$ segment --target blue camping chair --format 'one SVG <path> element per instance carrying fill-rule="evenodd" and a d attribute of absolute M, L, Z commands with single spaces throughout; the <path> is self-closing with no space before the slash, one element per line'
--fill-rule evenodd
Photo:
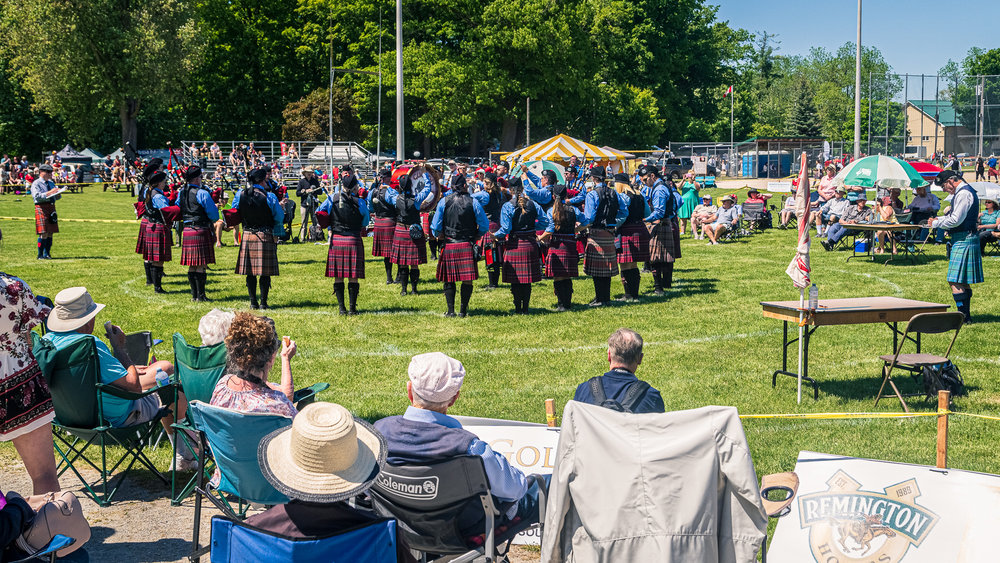
<path fill-rule="evenodd" d="M 200 467 L 204 467 L 206 450 L 210 448 L 221 477 L 217 486 L 204 483 L 204 472 L 197 471 L 198 483 L 195 494 L 192 561 L 209 551 L 209 546 L 199 547 L 200 519 L 203 496 L 210 496 L 220 501 L 217 505 L 225 507 L 224 512 L 233 519 L 243 519 L 251 503 L 270 505 L 287 503 L 289 499 L 266 481 L 260 469 L 257 454 L 259 444 L 264 437 L 274 431 L 291 425 L 292 419 L 282 415 L 255 413 L 245 413 L 204 403 L 200 401 L 191 401 L 188 406 L 187 415 L 199 432 L 201 445 Z M 226 495 L 238 497 L 236 510 L 234 511 Z"/>
<path fill-rule="evenodd" d="M 57 552 L 74 544 L 77 541 L 73 538 L 59 534 L 55 534 L 52 538 L 45 546 L 33 553 L 21 559 L 10 562 L 13 563 L 26 563 L 39 560 L 47 560 L 51 563 L 55 563 L 57 556 Z"/>
<path fill-rule="evenodd" d="M 382 519 L 328 536 L 300 538 L 290 538 L 251 526 L 244 522 L 214 515 L 212 519 L 210 560 L 214 563 L 225 563 L 237 561 L 244 563 L 269 563 L 275 561 L 293 561 L 297 563 L 396 563 L 396 520 Z"/>

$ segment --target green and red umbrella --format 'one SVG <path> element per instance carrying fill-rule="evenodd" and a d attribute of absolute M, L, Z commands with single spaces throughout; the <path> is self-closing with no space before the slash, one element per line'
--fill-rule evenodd
<path fill-rule="evenodd" d="M 853 161 L 842 169 L 833 179 L 834 186 L 871 188 L 877 185 L 886 188 L 913 188 L 929 184 L 912 165 L 898 158 L 879 155 L 866 157 Z"/>

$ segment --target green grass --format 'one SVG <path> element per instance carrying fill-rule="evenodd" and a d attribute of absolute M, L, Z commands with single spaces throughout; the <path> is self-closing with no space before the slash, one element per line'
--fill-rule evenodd
<path fill-rule="evenodd" d="M 399 297 L 398 286 L 385 286 L 380 260 L 370 259 L 358 306 L 366 313 L 356 317 L 338 317 L 330 280 L 324 278 L 325 247 L 308 244 L 281 246 L 281 270 L 270 299 L 279 333 L 296 339 L 300 350 L 292 365 L 297 387 L 326 380 L 332 387 L 320 398 L 340 403 L 369 420 L 400 412 L 406 407 L 405 378 L 410 355 L 439 350 L 462 360 L 469 375 L 453 413 L 543 422 L 545 398 L 555 398 L 560 410 L 579 383 L 606 370 L 606 336 L 622 325 L 638 330 L 646 340 L 645 358 L 638 374 L 660 390 L 670 411 L 712 404 L 736 406 L 741 413 L 871 412 L 879 382 L 879 354 L 889 352 L 892 337 L 884 325 L 823 327 L 813 337 L 810 372 L 822 382 L 818 402 L 805 392 L 802 404 L 796 405 L 794 380 L 783 376 L 772 390 L 769 374 L 780 364 L 781 323 L 761 317 L 759 301 L 796 299 L 797 295 L 784 272 L 793 251 L 794 231 L 772 230 L 747 241 L 712 247 L 685 237 L 674 290 L 664 299 L 645 298 L 642 304 L 555 314 L 551 281 L 534 285 L 532 316 L 512 316 L 509 291 L 475 291 L 471 318 L 446 319 L 440 283 L 425 280 L 419 296 Z M 137 224 L 73 222 L 65 219 L 130 219 L 133 211 L 128 195 L 90 191 L 83 195 L 65 195 L 58 204 L 62 232 L 56 236 L 53 261 L 36 261 L 33 223 L 21 220 L 0 220 L 5 235 L 0 269 L 26 279 L 37 294 L 52 296 L 67 286 L 86 285 L 97 301 L 108 305 L 98 320 L 110 320 L 128 331 L 149 329 L 166 341 L 154 349 L 160 358 L 172 358 L 170 334 L 177 330 L 196 343 L 198 318 L 214 306 L 235 310 L 248 308 L 243 278 L 232 273 L 238 249 L 230 245 L 216 252 L 218 263 L 209 276 L 210 304 L 191 302 L 178 250 L 166 268 L 166 295 L 156 295 L 145 285 L 140 257 L 133 253 Z M 935 418 L 898 420 L 748 420 L 744 424 L 758 472 L 792 470 L 799 449 L 932 465 L 935 459 Z M 816 243 L 812 263 L 821 298 L 891 295 L 950 304 L 943 247 L 927 247 L 929 257 L 917 265 L 845 262 L 845 252 L 827 253 Z M 995 374 L 998 361 L 997 324 L 1000 308 L 991 293 L 1000 272 L 1000 257 L 984 259 L 987 283 L 977 286 L 972 308 L 979 322 L 963 330 L 953 353 L 972 392 L 956 401 L 957 410 L 988 414 L 1000 413 L 1000 385 Z M 993 443 L 1000 423 L 954 416 L 951 423 L 950 466 L 994 473 L 1000 472 Z M 29 197 L 0 196 L 0 216 L 33 217 Z M 576 280 L 574 302 L 587 303 L 594 295 L 590 279 Z M 914 410 L 929 412 L 936 406 L 914 399 Z M 423 280 L 433 279 L 434 263 L 421 268 Z M 895 401 L 883 401 L 878 410 L 900 410 Z M 926 350 L 942 344 L 941 340 L 925 339 Z M 166 466 L 165 451 L 156 456 Z M 652 289 L 647 275 L 642 288 Z"/>

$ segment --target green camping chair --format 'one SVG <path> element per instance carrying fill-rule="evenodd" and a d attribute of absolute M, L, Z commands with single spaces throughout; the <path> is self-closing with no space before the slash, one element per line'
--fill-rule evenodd
<path fill-rule="evenodd" d="M 164 407 L 151 421 L 128 427 L 114 428 L 108 424 L 103 415 L 103 399 L 106 394 L 129 400 L 138 400 L 160 389 L 155 389 L 139 394 L 129 392 L 98 382 L 99 364 L 95 338 L 83 338 L 62 349 L 58 350 L 48 341 L 32 333 L 33 353 L 48 383 L 55 411 L 54 427 L 66 433 L 54 432 L 56 450 L 62 459 L 58 466 L 60 476 L 68 469 L 72 470 L 84 486 L 86 492 L 99 506 L 108 506 L 121 484 L 137 462 L 149 469 L 164 485 L 170 485 L 143 452 L 143 445 L 159 424 L 160 419 L 170 411 Z M 98 479 L 88 482 L 74 464 L 80 459 L 100 474 Z M 120 458 L 109 465 L 107 446 L 119 445 L 125 450 Z M 90 445 L 100 446 L 100 466 L 85 455 Z M 124 464 L 125 468 L 109 489 L 110 477 Z"/>

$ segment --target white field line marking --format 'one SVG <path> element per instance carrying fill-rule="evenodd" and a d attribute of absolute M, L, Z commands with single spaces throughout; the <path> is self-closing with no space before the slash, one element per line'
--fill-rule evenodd
<path fill-rule="evenodd" d="M 836 269 L 835 272 L 847 274 L 851 274 L 877 280 L 878 281 L 884 283 L 892 288 L 893 292 L 897 295 L 903 295 L 904 293 L 903 289 L 898 285 L 882 277 L 867 273 Z"/>

